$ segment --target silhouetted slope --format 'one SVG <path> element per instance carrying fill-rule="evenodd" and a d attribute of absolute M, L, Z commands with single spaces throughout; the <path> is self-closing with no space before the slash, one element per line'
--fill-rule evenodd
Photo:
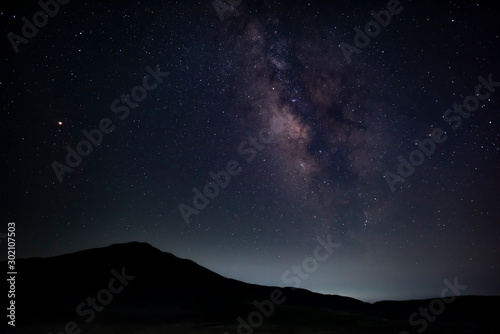
<path fill-rule="evenodd" d="M 103 312 L 118 311 L 149 311 L 157 313 L 163 310 L 188 310 L 193 312 L 226 313 L 237 313 L 240 308 L 245 308 L 254 301 L 268 299 L 273 288 L 245 283 L 223 277 L 189 260 L 179 258 L 169 253 L 162 252 L 146 243 L 133 242 L 124 244 L 115 244 L 104 248 L 94 249 L 48 258 L 17 259 L 18 272 L 17 283 L 19 293 L 17 300 L 20 311 L 34 311 L 42 313 L 75 313 L 76 306 L 85 301 L 87 297 L 95 297 L 99 290 L 107 287 L 111 278 L 113 269 L 120 273 L 123 269 L 126 274 L 134 277 L 123 291 L 113 296 L 113 300 Z M 284 289 L 287 299 L 287 305 L 313 306 L 336 309 L 362 309 L 369 304 L 350 298 L 337 296 L 326 296 L 299 289 Z"/>
<path fill-rule="evenodd" d="M 119 285 L 115 275 L 126 275 L 130 276 L 122 290 L 112 294 L 112 301 L 96 314 L 98 322 L 121 323 L 128 321 L 149 323 L 154 322 L 170 323 L 177 322 L 216 321 L 233 324 L 239 315 L 244 318 L 256 309 L 253 301 L 268 300 L 272 291 L 277 288 L 244 283 L 223 277 L 189 260 L 179 258 L 169 253 L 162 252 L 146 243 L 132 242 L 48 258 L 17 259 L 16 303 L 18 323 L 49 322 L 63 323 L 73 320 L 82 322 L 90 316 L 87 312 L 84 318 L 77 310 L 78 306 L 97 296 L 104 289 L 109 289 L 109 283 L 113 278 L 116 289 Z M 276 306 L 271 321 L 280 325 L 293 323 L 321 325 L 326 328 L 358 326 L 374 328 L 409 329 L 408 317 L 422 306 L 427 307 L 432 300 L 400 301 L 386 301 L 370 304 L 351 298 L 333 295 L 323 295 L 300 289 L 282 288 L 286 300 L 282 305 Z M 476 297 L 460 296 L 455 302 L 446 305 L 446 311 L 438 318 L 442 326 L 456 326 L 461 321 L 474 330 L 476 324 L 495 319 L 493 306 L 499 301 L 500 297 Z"/>

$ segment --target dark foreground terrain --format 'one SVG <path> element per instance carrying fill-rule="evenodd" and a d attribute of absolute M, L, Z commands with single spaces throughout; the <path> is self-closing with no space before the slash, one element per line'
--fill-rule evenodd
<path fill-rule="evenodd" d="M 180 259 L 144 243 L 126 243 L 49 258 L 17 259 L 18 272 L 16 284 L 16 326 L 7 328 L 7 333 L 66 333 L 70 334 L 99 333 L 148 334 L 165 333 L 335 333 L 401 333 L 500 333 L 496 318 L 500 297 L 462 296 L 448 299 L 446 303 L 439 299 L 392 302 L 367 303 L 351 298 L 332 295 L 323 295 L 300 289 L 269 287 L 249 284 L 225 278 L 206 269 L 189 260 Z M 429 308 L 433 309 L 437 316 L 430 312 Z"/>

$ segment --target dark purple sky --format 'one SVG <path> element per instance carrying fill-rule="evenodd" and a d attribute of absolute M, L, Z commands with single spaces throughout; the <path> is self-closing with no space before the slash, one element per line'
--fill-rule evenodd
<path fill-rule="evenodd" d="M 467 285 L 466 294 L 500 295 L 500 195 L 499 112 L 500 78 L 498 63 L 500 29 L 492 1 L 461 2 L 401 1 L 387 17 L 388 2 L 316 1 L 242 1 L 234 10 L 218 14 L 211 1 L 131 1 L 109 4 L 96 1 L 72 1 L 61 7 L 35 35 L 13 48 L 8 33 L 22 36 L 23 15 L 31 21 L 40 8 L 34 1 L 5 5 L 0 15 L 4 37 L 1 80 L 4 142 L 3 233 L 9 221 L 16 222 L 18 257 L 49 256 L 134 240 L 145 241 L 162 250 L 192 260 L 222 275 L 253 283 L 283 286 L 293 281 L 312 291 L 350 296 L 367 301 L 432 297 L 440 295 L 445 279 Z M 325 260 L 318 260 L 318 238 L 340 244 Z"/>

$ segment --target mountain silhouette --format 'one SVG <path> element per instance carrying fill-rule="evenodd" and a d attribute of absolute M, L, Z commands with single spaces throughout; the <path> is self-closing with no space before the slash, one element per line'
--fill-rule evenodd
<path fill-rule="evenodd" d="M 134 326 L 149 326 L 156 324 L 163 326 L 198 326 L 210 324 L 214 332 L 251 333 L 268 328 L 277 333 L 285 332 L 292 333 L 291 328 L 306 328 L 312 332 L 325 328 L 357 332 L 364 328 L 376 333 L 410 331 L 423 328 L 423 323 L 418 327 L 409 324 L 408 317 L 422 307 L 430 304 L 433 300 L 397 301 L 386 301 L 370 304 L 352 298 L 334 295 L 324 295 L 301 289 L 271 287 L 245 283 L 224 277 L 193 262 L 159 250 L 146 243 L 132 242 L 47 258 L 18 259 L 16 263 L 18 274 L 16 278 L 16 333 L 47 333 L 47 329 L 53 333 L 106 332 L 115 331 L 120 327 L 120 333 L 126 333 Z M 439 328 L 459 327 L 462 331 L 471 328 L 471 334 L 480 326 L 484 334 L 495 328 L 493 311 L 500 301 L 500 297 L 460 296 L 452 303 L 446 305 L 446 310 L 437 320 L 429 321 L 430 333 L 440 333 Z M 212 333 L 201 327 L 191 333 Z M 257 322 L 260 326 L 252 326 L 251 321 Z M 143 333 L 139 330 L 130 332 Z"/>

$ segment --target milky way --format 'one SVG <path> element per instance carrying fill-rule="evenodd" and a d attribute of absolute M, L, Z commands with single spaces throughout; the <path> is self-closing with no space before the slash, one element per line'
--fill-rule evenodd
<path fill-rule="evenodd" d="M 376 71 L 368 69 L 358 70 L 347 64 L 341 52 L 332 46 L 332 41 L 337 37 L 333 34 L 324 34 L 325 27 L 320 24 L 314 25 L 307 30 L 286 34 L 280 33 L 280 22 L 273 14 L 260 20 L 249 18 L 245 30 L 239 35 L 233 36 L 234 52 L 241 55 L 237 64 L 233 64 L 233 70 L 241 80 L 241 85 L 236 89 L 241 92 L 238 107 L 245 107 L 255 127 L 271 129 L 275 135 L 270 160 L 262 163 L 270 182 L 278 182 L 282 195 L 294 202 L 303 203 L 305 199 L 309 208 L 315 215 L 325 217 L 313 228 L 326 231 L 332 226 L 349 224 L 349 229 L 360 229 L 368 224 L 380 223 L 381 202 L 386 208 L 392 199 L 381 176 L 391 140 L 390 125 L 386 114 L 396 112 L 384 100 L 383 92 L 376 91 L 369 85 L 370 79 L 376 81 Z"/>

